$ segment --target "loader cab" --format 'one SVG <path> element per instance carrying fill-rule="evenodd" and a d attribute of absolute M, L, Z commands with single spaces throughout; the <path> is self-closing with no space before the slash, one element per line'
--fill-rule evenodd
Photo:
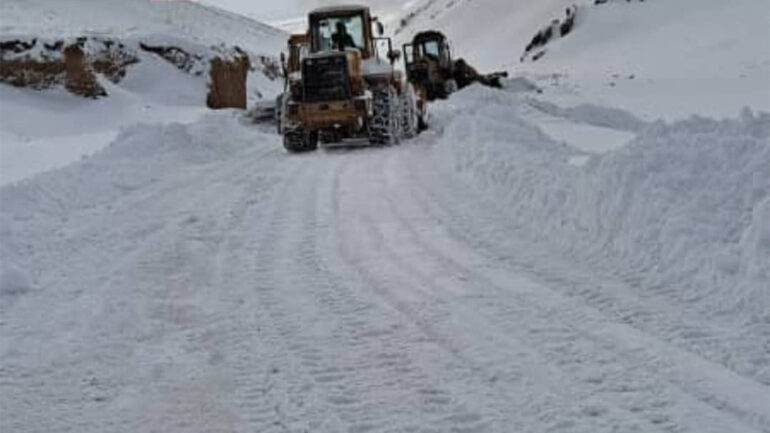
<path fill-rule="evenodd" d="M 334 7 L 318 9 L 310 13 L 309 19 L 310 45 L 311 53 L 334 51 L 359 50 L 362 58 L 367 59 L 373 57 L 375 53 L 374 40 L 372 25 L 377 22 L 371 15 L 368 8 L 357 6 L 349 7 Z"/>
<path fill-rule="evenodd" d="M 435 31 L 425 31 L 417 34 L 409 44 L 405 44 L 403 48 L 405 67 L 408 81 L 412 84 L 430 100 L 447 97 L 453 90 L 454 63 L 452 59 L 451 48 L 447 38 L 442 33 Z"/>
<path fill-rule="evenodd" d="M 403 49 L 407 73 L 410 68 L 421 66 L 433 66 L 438 69 L 443 70 L 450 70 L 452 66 L 452 61 L 451 48 L 447 39 L 442 33 L 435 31 L 418 33 L 413 39 L 412 43 L 404 45 Z"/>

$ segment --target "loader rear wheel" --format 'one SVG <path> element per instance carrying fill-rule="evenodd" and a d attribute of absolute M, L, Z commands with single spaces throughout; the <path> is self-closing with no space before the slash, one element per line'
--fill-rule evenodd
<path fill-rule="evenodd" d="M 425 113 L 421 113 L 418 119 L 418 132 L 422 132 L 428 129 L 429 125 L 427 121 L 427 116 Z"/>
<path fill-rule="evenodd" d="M 284 146 L 289 153 L 296 153 L 307 152 L 316 150 L 318 146 L 318 133 L 314 131 L 309 131 L 302 129 L 296 129 L 284 132 Z"/>
<path fill-rule="evenodd" d="M 401 113 L 402 109 L 400 100 L 394 88 L 390 86 L 386 88 L 375 90 L 373 97 L 373 115 L 369 123 L 369 140 L 371 144 L 387 145 L 398 144 L 402 135 L 402 124 Z"/>
<path fill-rule="evenodd" d="M 402 129 L 404 138 L 409 139 L 413 138 L 421 132 L 420 125 L 421 115 L 417 106 L 417 96 L 413 86 L 409 83 L 407 83 L 402 97 Z"/>
<path fill-rule="evenodd" d="M 445 82 L 444 86 L 444 90 L 446 97 L 448 97 L 452 94 L 458 92 L 459 88 L 457 81 L 454 79 L 450 79 Z"/>

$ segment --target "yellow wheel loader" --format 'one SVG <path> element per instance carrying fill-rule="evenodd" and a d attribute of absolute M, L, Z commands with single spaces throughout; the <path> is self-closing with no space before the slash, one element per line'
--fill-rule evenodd
<path fill-rule="evenodd" d="M 450 44 L 445 35 L 440 32 L 431 30 L 418 33 L 414 36 L 412 42 L 403 46 L 405 68 L 408 80 L 415 88 L 424 100 L 431 101 L 438 99 L 445 99 L 458 90 L 477 82 L 490 87 L 499 88 L 503 87 L 502 79 L 508 76 L 507 72 L 497 72 L 490 74 L 481 74 L 463 59 L 453 59 Z"/>
<path fill-rule="evenodd" d="M 415 35 L 411 43 L 403 45 L 405 68 L 408 79 L 428 101 L 446 98 L 459 89 L 455 77 L 454 65 L 450 45 L 446 37 L 438 31 L 425 31 Z"/>
<path fill-rule="evenodd" d="M 382 24 L 363 6 L 344 6 L 318 9 L 310 13 L 308 19 L 309 27 L 305 39 L 295 36 L 294 46 L 305 44 L 307 51 L 306 55 L 290 56 L 286 72 L 287 90 L 282 100 L 281 127 L 285 147 L 290 153 L 316 150 L 319 142 L 330 145 L 352 139 L 373 144 L 394 144 L 417 133 L 418 124 L 423 113 L 418 107 L 417 95 L 411 85 L 394 66 L 402 53 L 394 49 L 390 38 L 381 37 L 384 31 Z"/>

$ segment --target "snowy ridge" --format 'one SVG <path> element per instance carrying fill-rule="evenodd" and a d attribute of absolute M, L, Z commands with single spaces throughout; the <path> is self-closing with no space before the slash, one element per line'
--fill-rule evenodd
<path fill-rule="evenodd" d="M 187 167 L 212 162 L 230 157 L 235 153 L 248 149 L 248 140 L 230 140 L 214 143 L 210 136 L 236 121 L 226 117 L 208 115 L 192 126 L 179 123 L 164 125 L 140 124 L 126 128 L 103 150 L 83 161 L 68 167 L 45 174 L 33 180 L 25 181 L 0 189 L 0 201 L 20 205 L 12 209 L 4 207 L 3 214 L 7 217 L 13 215 L 28 218 L 34 218 L 33 208 L 45 214 L 67 213 L 79 208 L 93 208 L 121 197 L 128 190 L 134 190 L 146 187 L 161 177 L 164 172 L 177 172 Z M 87 189 L 75 187 L 85 183 L 91 186 Z M 6 218 L 4 226 L 11 222 Z"/>
<path fill-rule="evenodd" d="M 126 37 L 132 35 L 158 34 L 173 35 L 205 45 L 215 45 L 223 43 L 229 45 L 241 45 L 243 49 L 261 54 L 273 55 L 283 46 L 285 33 L 265 24 L 231 12 L 189 1 L 117 0 L 69 0 L 52 2 L 44 0 L 9 0 L 0 5 L 0 35 L 7 37 L 18 35 L 29 35 L 58 38 L 62 37 L 99 36 Z"/>

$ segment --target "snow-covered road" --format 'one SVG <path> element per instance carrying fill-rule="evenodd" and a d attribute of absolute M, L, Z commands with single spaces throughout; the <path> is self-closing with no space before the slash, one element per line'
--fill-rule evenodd
<path fill-rule="evenodd" d="M 0 430 L 11 432 L 647 432 L 770 432 L 770 388 L 763 378 L 762 329 L 747 336 L 641 293 L 634 280 L 611 275 L 548 249 L 509 216 L 510 209 L 441 162 L 443 129 L 438 128 L 401 147 L 329 150 L 305 155 L 286 155 L 277 136 L 241 124 L 230 114 L 212 114 L 194 125 L 143 126 L 127 131 L 105 150 L 75 165 L 0 190 L 2 259 L 13 266 L 4 270 L 0 332 Z M 750 371 L 740 360 L 752 353 L 759 369 Z"/>

